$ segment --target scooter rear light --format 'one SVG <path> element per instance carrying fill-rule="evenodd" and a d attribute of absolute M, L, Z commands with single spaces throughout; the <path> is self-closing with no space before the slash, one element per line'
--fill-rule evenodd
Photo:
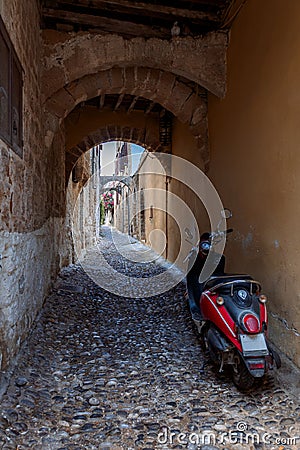
<path fill-rule="evenodd" d="M 255 370 L 256 369 L 263 369 L 265 368 L 265 364 L 263 363 L 250 363 L 249 365 L 249 369 Z"/>
<path fill-rule="evenodd" d="M 258 333 L 260 330 L 260 325 L 259 321 L 257 317 L 251 314 L 246 314 L 243 319 L 243 323 L 246 329 L 249 333 Z"/>

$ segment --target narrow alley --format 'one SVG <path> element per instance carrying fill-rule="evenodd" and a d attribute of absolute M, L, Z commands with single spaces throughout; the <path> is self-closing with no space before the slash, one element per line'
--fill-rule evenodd
<path fill-rule="evenodd" d="M 164 294 L 154 297 L 132 299 L 111 294 L 95 284 L 78 264 L 62 270 L 55 285 L 27 342 L 22 348 L 6 394 L 1 403 L 0 440 L 2 449 L 75 450 L 111 449 L 115 450 L 144 449 L 232 449 L 255 449 L 299 448 L 300 411 L 297 395 L 292 386 L 283 385 L 276 374 L 271 374 L 263 385 L 249 395 L 239 393 L 229 378 L 216 374 L 204 354 L 192 323 L 184 297 L 185 286 L 183 282 Z M 150 277 L 164 269 L 158 262 L 131 262 L 122 257 L 114 245 L 108 227 L 104 227 L 101 245 L 107 260 L 118 271 L 126 271 L 132 277 Z M 118 240 L 129 238 L 118 233 Z"/>

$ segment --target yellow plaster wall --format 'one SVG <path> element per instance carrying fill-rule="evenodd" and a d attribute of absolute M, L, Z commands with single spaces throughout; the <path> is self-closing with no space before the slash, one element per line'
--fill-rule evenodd
<path fill-rule="evenodd" d="M 227 95 L 221 100 L 209 95 L 209 126 L 211 158 L 209 175 L 221 195 L 224 204 L 233 210 L 234 216 L 230 223 L 235 230 L 234 236 L 230 237 L 227 249 L 228 269 L 234 271 L 248 272 L 262 281 L 264 289 L 269 297 L 271 336 L 274 342 L 300 366 L 300 338 L 295 331 L 289 330 L 282 321 L 287 320 L 288 328 L 300 330 L 300 242 L 299 229 L 300 207 L 299 197 L 300 193 L 300 57 L 300 35 L 299 30 L 300 2 L 296 0 L 253 0 L 246 2 L 232 28 L 228 56 L 228 76 Z"/>
<path fill-rule="evenodd" d="M 103 127 L 105 127 L 111 124 L 121 126 L 119 127 L 125 126 L 129 128 L 134 128 L 145 129 L 148 134 L 158 141 L 158 121 L 156 115 L 146 115 L 141 112 L 133 112 L 129 114 L 125 112 L 119 111 L 115 112 L 107 110 L 101 110 L 91 107 L 82 108 L 82 111 L 74 110 L 65 121 L 66 129 L 66 148 L 67 150 L 75 146 L 82 141 L 85 137 Z"/>
<path fill-rule="evenodd" d="M 196 141 L 194 137 L 191 133 L 189 127 L 178 120 L 174 118 L 173 128 L 172 155 L 185 159 L 193 164 L 201 170 L 204 170 L 204 163 Z M 200 233 L 207 231 L 209 224 L 206 212 L 200 199 L 193 192 L 189 187 L 189 174 L 186 166 L 183 163 L 181 176 L 185 181 L 185 183 L 180 183 L 173 179 L 171 181 L 169 187 L 170 192 L 180 197 L 191 210 L 198 223 Z M 176 221 L 170 219 L 168 229 L 169 245 L 168 254 L 168 258 L 170 261 L 174 261 L 180 249 L 180 239 L 178 226 L 176 226 Z M 178 216 L 177 219 L 180 224 L 180 215 L 185 213 L 185 211 L 177 211 Z"/>

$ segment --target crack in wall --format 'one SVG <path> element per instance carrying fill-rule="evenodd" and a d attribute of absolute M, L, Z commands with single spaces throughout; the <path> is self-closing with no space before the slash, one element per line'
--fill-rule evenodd
<path fill-rule="evenodd" d="M 278 314 L 271 312 L 271 316 L 282 323 L 287 330 L 292 332 L 297 336 L 299 337 L 300 336 L 300 332 L 294 327 L 289 325 L 286 319 L 283 318 L 278 315 Z"/>

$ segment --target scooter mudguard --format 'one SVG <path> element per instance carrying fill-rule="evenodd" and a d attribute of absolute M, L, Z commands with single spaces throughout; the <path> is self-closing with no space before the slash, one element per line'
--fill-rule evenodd
<path fill-rule="evenodd" d="M 254 358 L 248 359 L 250 358 L 245 358 L 241 355 L 251 375 L 256 378 L 260 378 L 263 377 L 270 367 L 269 368 L 266 360 L 266 357 L 258 358 Z"/>
<path fill-rule="evenodd" d="M 239 353 L 250 373 L 253 377 L 258 378 L 263 377 L 267 373 L 269 369 L 273 369 L 274 359 L 272 353 L 270 352 L 268 344 L 264 333 L 259 333 L 255 335 L 249 335 L 241 334 L 239 337 L 241 341 L 242 348 L 242 352 Z"/>
<path fill-rule="evenodd" d="M 207 336 L 208 344 L 213 348 L 220 352 L 224 352 L 228 350 L 230 348 L 232 348 L 232 346 L 228 340 L 215 328 L 214 327 L 210 327 L 207 333 Z"/>

